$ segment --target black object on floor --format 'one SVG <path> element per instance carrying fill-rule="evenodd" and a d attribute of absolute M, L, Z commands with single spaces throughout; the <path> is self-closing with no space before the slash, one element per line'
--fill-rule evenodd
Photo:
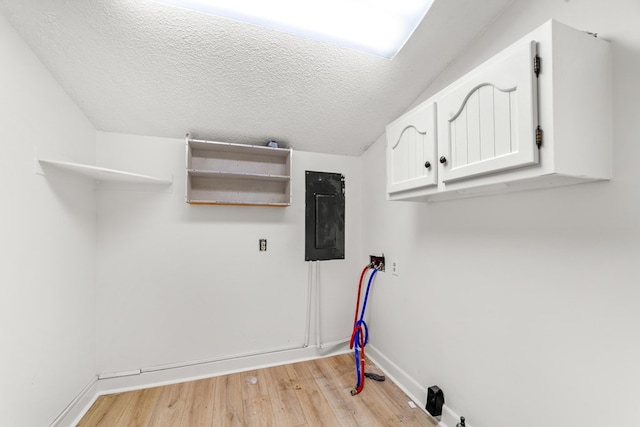
<path fill-rule="evenodd" d="M 385 376 L 372 373 L 364 373 L 365 377 L 369 378 L 376 381 L 381 381 L 379 382 L 385 381 Z"/>
<path fill-rule="evenodd" d="M 426 410 L 434 417 L 442 415 L 442 409 L 444 402 L 444 395 L 442 390 L 437 386 L 435 385 L 428 388 L 428 392 L 426 406 Z"/>

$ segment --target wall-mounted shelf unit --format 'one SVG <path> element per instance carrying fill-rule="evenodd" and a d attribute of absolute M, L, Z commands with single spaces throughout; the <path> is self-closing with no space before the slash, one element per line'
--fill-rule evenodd
<path fill-rule="evenodd" d="M 285 207 L 291 205 L 291 163 L 292 149 L 287 149 L 191 139 L 187 136 L 186 145 L 186 202 L 192 204 L 217 204 Z"/>
<path fill-rule="evenodd" d="M 144 184 L 172 185 L 172 179 L 168 179 L 156 177 L 96 166 L 79 163 L 53 160 L 38 159 L 37 162 L 40 166 L 49 167 L 69 172 L 98 181 L 118 182 Z M 44 172 L 37 169 L 37 173 L 44 174 Z"/>

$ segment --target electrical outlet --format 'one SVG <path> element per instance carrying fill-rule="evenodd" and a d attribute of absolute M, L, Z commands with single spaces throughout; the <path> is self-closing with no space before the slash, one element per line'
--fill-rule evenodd
<path fill-rule="evenodd" d="M 393 275 L 398 276 L 399 274 L 399 265 L 398 260 L 392 260 L 391 263 L 391 271 Z"/>

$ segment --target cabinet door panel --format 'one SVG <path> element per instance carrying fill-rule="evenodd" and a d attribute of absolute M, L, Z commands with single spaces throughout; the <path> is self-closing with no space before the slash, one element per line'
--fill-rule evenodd
<path fill-rule="evenodd" d="M 387 126 L 386 132 L 387 140 L 387 192 L 392 193 L 437 185 L 436 130 L 436 103 L 424 103 Z M 424 165 L 429 163 L 429 167 Z"/>
<path fill-rule="evenodd" d="M 480 138 L 480 160 L 486 160 L 496 156 L 496 144 L 494 139 L 495 133 L 494 109 L 486 108 L 479 108 L 479 123 L 483 124 L 479 128 Z M 479 89 L 479 99 L 486 99 L 493 103 L 494 93 L 493 94 L 494 88 L 489 86 L 485 86 Z"/>
<path fill-rule="evenodd" d="M 467 116 L 466 120 L 467 130 L 467 163 L 475 163 L 481 161 L 481 131 L 480 112 L 482 109 L 480 103 L 480 92 L 476 91 L 468 99 L 466 108 Z"/>
<path fill-rule="evenodd" d="M 438 150 L 440 155 L 446 157 L 447 162 L 439 166 L 440 177 L 444 183 L 538 163 L 538 149 L 535 143 L 535 129 L 537 125 L 537 83 L 533 68 L 533 61 L 536 54 L 536 43 L 533 41 L 511 49 L 457 82 L 439 101 L 438 128 Z"/>

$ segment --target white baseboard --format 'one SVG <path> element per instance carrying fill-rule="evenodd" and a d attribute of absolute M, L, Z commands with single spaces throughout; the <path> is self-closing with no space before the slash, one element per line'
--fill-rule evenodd
<path fill-rule="evenodd" d="M 96 375 L 78 394 L 60 414 L 51 424 L 50 427 L 75 426 L 95 401 L 98 396 L 98 378 Z"/>
<path fill-rule="evenodd" d="M 460 420 L 460 415 L 455 412 L 450 408 L 444 404 L 443 409 L 443 413 L 440 422 L 437 427 L 456 427 Z M 472 425 L 467 422 L 465 422 L 466 427 L 472 427 Z"/>
<path fill-rule="evenodd" d="M 425 409 L 427 386 L 420 384 L 373 346 L 370 344 L 367 348 L 367 358 L 371 360 L 377 366 L 426 413 L 431 416 Z M 431 417 L 438 422 L 437 427 L 456 427 L 460 420 L 460 416 L 445 404 L 443 407 L 442 416 L 437 418 Z M 465 427 L 472 427 L 467 421 Z"/>
<path fill-rule="evenodd" d="M 278 349 L 227 356 L 218 359 L 180 363 L 139 369 L 117 373 L 107 373 L 94 377 L 52 423 L 49 427 L 57 427 L 76 426 L 80 420 L 99 396 L 109 394 L 189 381 L 240 372 L 331 356 L 350 352 L 347 339 L 333 342 L 323 343 L 319 349 L 315 346 Z"/>
<path fill-rule="evenodd" d="M 391 378 L 394 383 L 402 390 L 419 406 L 424 408 L 426 404 L 426 387 L 417 382 L 398 366 L 389 359 L 372 345 L 368 345 L 366 349 L 366 357 L 369 359 L 383 371 L 384 371 L 385 375 Z"/>
<path fill-rule="evenodd" d="M 190 362 L 143 369 L 139 370 L 96 376 L 89 382 L 53 422 L 50 427 L 76 426 L 98 397 L 102 395 L 188 381 L 291 363 L 331 356 L 350 352 L 347 340 L 323 344 L 321 348 L 311 347 L 272 350 L 253 354 L 227 356 L 219 360 Z M 370 344 L 367 348 L 367 357 L 376 365 L 422 410 L 429 415 L 424 408 L 426 403 L 426 387 L 420 384 Z M 449 407 L 444 404 L 442 416 L 438 423 L 438 427 L 456 427 L 461 417 Z M 468 422 L 466 427 L 473 427 Z"/>
<path fill-rule="evenodd" d="M 434 419 L 437 423 L 439 420 L 431 416 L 425 409 L 426 401 L 426 387 L 417 382 L 404 371 L 373 346 L 369 345 L 367 349 L 366 357 L 372 361 L 377 367 L 381 369 L 390 380 L 395 384 L 425 413 Z"/>
<path fill-rule="evenodd" d="M 120 377 L 117 373 L 99 377 L 98 386 L 98 394 L 101 395 L 190 381 L 238 372 L 263 368 L 341 354 L 348 352 L 348 341 L 343 340 L 331 343 L 324 343 L 320 349 L 314 346 L 268 350 L 256 353 L 249 353 L 227 356 L 217 359 L 172 364 L 141 369 L 139 375 L 131 375 L 130 370 Z"/>

